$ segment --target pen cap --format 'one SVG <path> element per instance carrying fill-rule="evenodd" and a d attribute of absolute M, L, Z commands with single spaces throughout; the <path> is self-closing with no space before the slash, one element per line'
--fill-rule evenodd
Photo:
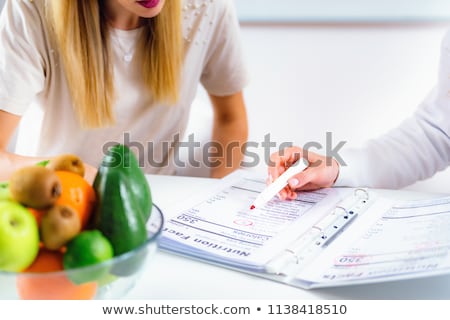
<path fill-rule="evenodd" d="M 309 162 L 305 159 L 303 158 L 301 158 L 298 160 L 289 167 L 286 172 L 289 172 L 289 174 L 287 175 L 291 176 L 295 175 L 301 172 L 307 168 L 309 164 Z"/>
<path fill-rule="evenodd" d="M 287 183 L 289 179 L 290 179 L 297 174 L 301 172 L 307 168 L 309 163 L 306 159 L 302 158 L 301 158 L 294 163 L 270 185 L 269 184 L 269 188 L 278 188 L 277 192 L 281 190 Z"/>

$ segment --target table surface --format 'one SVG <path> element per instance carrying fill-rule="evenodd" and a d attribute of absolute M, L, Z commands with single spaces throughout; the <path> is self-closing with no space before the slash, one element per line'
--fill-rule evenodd
<path fill-rule="evenodd" d="M 136 286 L 128 294 L 124 299 L 269 299 L 333 299 L 337 300 L 358 299 L 436 299 L 450 299 L 450 275 L 363 285 L 358 285 L 321 289 L 306 290 L 247 274 L 198 261 L 158 250 Z M 151 186 L 154 203 L 158 205 L 163 211 L 173 205 L 173 199 L 182 199 L 190 195 L 203 190 L 210 184 L 214 183 L 214 179 L 174 176 L 162 176 L 150 175 L 148 178 Z"/>

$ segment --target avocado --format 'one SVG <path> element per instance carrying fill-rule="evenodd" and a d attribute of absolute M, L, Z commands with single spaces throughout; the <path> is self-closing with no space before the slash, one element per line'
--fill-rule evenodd
<path fill-rule="evenodd" d="M 151 212 L 152 201 L 149 187 L 144 174 L 137 164 L 135 156 L 126 146 L 118 145 L 110 149 L 103 159 L 96 176 L 93 185 L 98 197 L 98 203 L 94 215 L 94 227 L 100 230 L 111 242 L 115 256 L 135 250 L 146 242 L 147 238 L 146 222 Z M 126 263 L 115 267 L 111 272 L 116 275 L 127 276 L 135 272 L 141 265 L 145 259 L 145 255 L 141 256 L 140 251 L 133 259 L 128 258 Z"/>
<path fill-rule="evenodd" d="M 104 172 L 111 171 L 118 172 L 122 175 L 122 179 L 128 180 L 128 185 L 136 200 L 137 201 L 145 221 L 148 221 L 153 207 L 152 196 L 149 184 L 143 171 L 139 164 L 137 158 L 127 145 L 117 144 L 111 147 L 110 147 L 101 164 L 101 167 Z"/>

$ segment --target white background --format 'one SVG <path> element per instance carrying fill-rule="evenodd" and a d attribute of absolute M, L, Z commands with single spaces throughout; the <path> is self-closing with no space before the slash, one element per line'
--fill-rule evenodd
<path fill-rule="evenodd" d="M 242 20 L 249 21 L 261 20 L 268 21 L 367 21 L 391 21 L 396 20 L 400 21 L 423 20 L 450 20 L 450 2 L 447 0 L 279 0 L 275 1 L 271 0 L 235 0 L 238 12 Z"/>

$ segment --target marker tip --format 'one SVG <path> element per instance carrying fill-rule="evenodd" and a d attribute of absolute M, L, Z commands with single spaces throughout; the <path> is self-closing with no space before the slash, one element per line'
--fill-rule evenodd
<path fill-rule="evenodd" d="M 255 208 L 255 206 L 253 205 L 251 205 L 250 210 L 256 209 Z"/>

